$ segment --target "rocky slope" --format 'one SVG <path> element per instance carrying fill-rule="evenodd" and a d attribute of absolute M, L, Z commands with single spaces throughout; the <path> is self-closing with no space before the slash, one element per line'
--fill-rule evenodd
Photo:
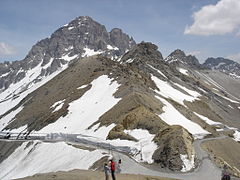
<path fill-rule="evenodd" d="M 208 58 L 203 64 L 203 66 L 214 70 L 218 70 L 231 76 L 235 78 L 240 78 L 240 64 L 231 60 L 219 57 L 217 58 Z"/>
<path fill-rule="evenodd" d="M 187 56 L 182 50 L 178 49 L 176 50 L 169 55 L 165 60 L 167 63 L 171 64 L 180 65 L 180 64 L 184 66 L 188 66 L 194 68 L 201 68 L 201 66 L 198 60 L 195 56 L 189 55 Z"/>

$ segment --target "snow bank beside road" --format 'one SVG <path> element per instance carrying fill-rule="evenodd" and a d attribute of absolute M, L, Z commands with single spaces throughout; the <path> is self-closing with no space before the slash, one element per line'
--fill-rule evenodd
<path fill-rule="evenodd" d="M 88 169 L 95 162 L 104 156 L 103 151 L 97 150 L 91 151 L 74 148 L 74 147 L 63 142 L 53 143 L 43 143 L 38 141 L 34 141 L 33 143 L 29 142 L 25 142 L 18 148 L 4 161 L 0 165 L 0 180 L 7 180 L 11 179 L 24 177 L 33 175 L 37 173 L 43 173 L 61 171 L 67 171 L 75 169 Z"/>

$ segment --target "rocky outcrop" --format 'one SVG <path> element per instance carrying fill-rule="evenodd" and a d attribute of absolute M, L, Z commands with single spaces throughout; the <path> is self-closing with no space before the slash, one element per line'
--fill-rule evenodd
<path fill-rule="evenodd" d="M 125 63 L 129 63 L 137 65 L 143 65 L 147 63 L 153 62 L 154 63 L 159 63 L 159 61 L 163 61 L 163 59 L 162 55 L 158 50 L 157 52 L 158 47 L 155 45 L 149 42 L 142 42 L 138 44 L 137 44 L 132 50 L 128 52 L 121 58 L 121 62 Z"/>
<path fill-rule="evenodd" d="M 107 137 L 107 139 L 113 140 L 114 139 L 129 140 L 133 141 L 137 141 L 137 139 L 124 132 L 124 128 L 123 125 L 119 124 L 120 125 L 115 126 L 109 133 Z"/>
<path fill-rule="evenodd" d="M 194 150 L 192 146 L 193 140 L 194 140 L 191 134 L 184 128 L 180 126 L 170 126 L 162 130 L 155 136 L 154 140 L 158 145 L 158 149 L 154 152 L 153 156 L 154 162 L 158 164 L 163 168 L 168 168 L 172 170 L 176 170 L 178 171 L 182 170 L 183 166 L 183 163 L 181 158 L 180 155 L 187 155 L 188 159 L 192 159 L 192 155 L 194 154 Z"/>

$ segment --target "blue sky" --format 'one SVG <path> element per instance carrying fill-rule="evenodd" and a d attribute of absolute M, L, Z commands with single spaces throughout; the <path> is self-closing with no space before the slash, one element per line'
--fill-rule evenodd
<path fill-rule="evenodd" d="M 202 63 L 207 57 L 228 57 L 240 61 L 240 22 L 233 18 L 239 18 L 238 13 L 239 10 L 235 8 L 236 14 L 231 13 L 231 8 L 237 6 L 229 1 L 236 1 L 237 5 L 240 0 L 130 0 L 50 0 L 0 0 L 0 62 L 16 60 L 22 60 L 34 44 L 38 41 L 51 35 L 55 30 L 79 16 L 87 15 L 91 17 L 95 20 L 105 25 L 108 31 L 116 27 L 120 28 L 139 42 L 143 40 L 152 42 L 158 46 L 161 53 L 165 57 L 174 50 L 178 48 L 183 50 L 187 53 L 195 54 Z M 218 17 L 222 15 L 225 17 L 218 19 Z M 226 22 L 221 20 L 226 18 Z"/>

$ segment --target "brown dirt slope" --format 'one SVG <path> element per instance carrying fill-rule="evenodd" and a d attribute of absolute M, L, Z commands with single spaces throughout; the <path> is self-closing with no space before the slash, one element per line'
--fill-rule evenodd
<path fill-rule="evenodd" d="M 208 152 L 218 165 L 222 167 L 225 163 L 228 166 L 231 173 L 237 175 L 239 178 L 240 176 L 240 143 L 238 143 L 230 138 L 225 138 L 227 139 L 223 139 L 217 140 L 207 141 L 202 144 L 202 147 Z"/>
<path fill-rule="evenodd" d="M 105 176 L 103 172 L 94 171 L 78 170 L 72 170 L 74 171 L 64 172 L 60 172 L 43 174 L 39 174 L 29 177 L 18 179 L 19 180 L 97 180 L 95 179 L 101 180 L 105 180 Z M 150 176 L 138 175 L 120 174 L 116 174 L 116 178 L 119 180 L 162 180 L 174 180 L 174 179 L 158 177 Z M 109 179 L 111 179 L 110 176 Z"/>

